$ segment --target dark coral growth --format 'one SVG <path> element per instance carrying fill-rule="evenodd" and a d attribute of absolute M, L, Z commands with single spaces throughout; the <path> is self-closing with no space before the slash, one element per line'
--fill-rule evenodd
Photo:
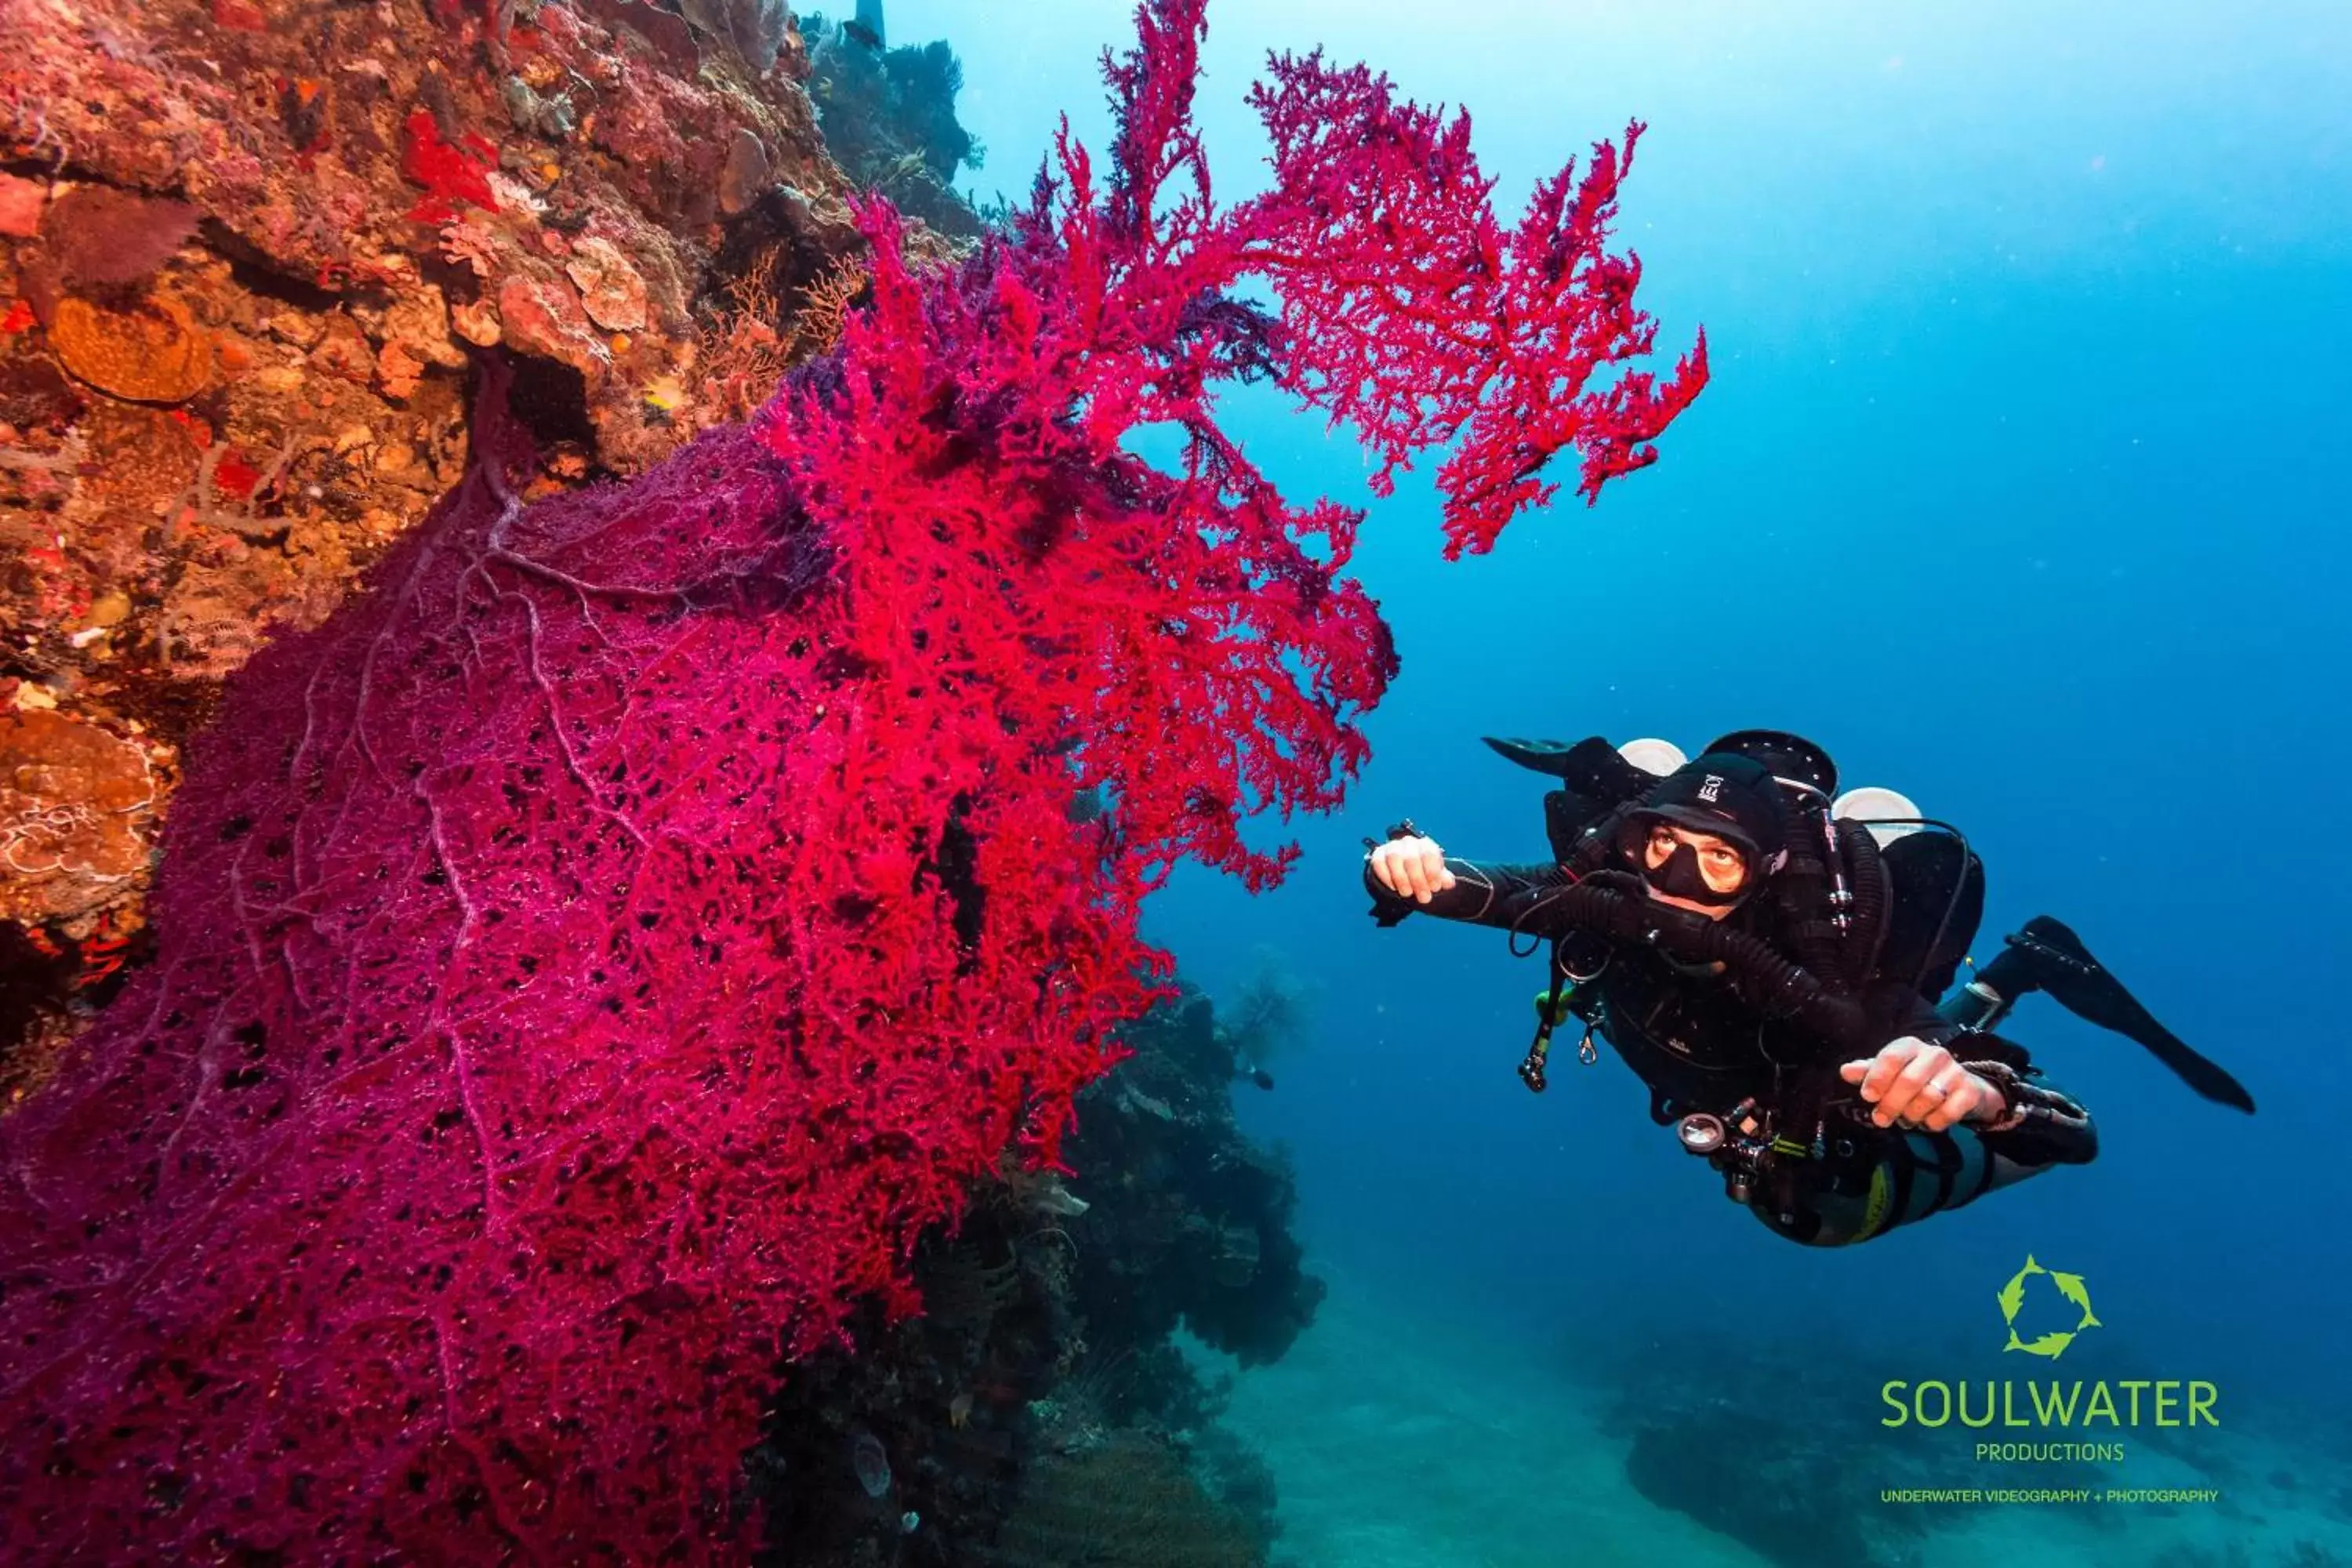
<path fill-rule="evenodd" d="M 1230 1030 L 1221 1026 L 1207 997 L 1187 992 L 1121 1037 L 1137 1053 L 1086 1097 L 1069 1158 L 1079 1170 L 1102 1173 L 1084 1187 L 1093 1205 L 1087 1215 L 1087 1234 L 1096 1241 L 1080 1260 L 1079 1292 L 1092 1331 L 1121 1344 L 1149 1344 L 1181 1323 L 1202 1340 L 1251 1365 L 1277 1359 L 1312 1320 L 1326 1286 L 1303 1269 L 1303 1253 L 1289 1226 L 1296 1201 L 1295 1178 L 1283 1156 L 1246 1142 L 1233 1121 L 1228 1086 L 1237 1068 Z"/>
<path fill-rule="evenodd" d="M 1264 1076 L 1265 1066 L 1310 1043 L 1314 1031 L 1314 993 L 1282 952 L 1262 945 L 1223 1011 L 1218 1028 L 1238 1076 Z"/>
<path fill-rule="evenodd" d="M 914 1259 L 923 1313 L 892 1326 L 869 1310 L 853 1328 L 858 1352 L 825 1351 L 787 1370 L 747 1469 L 768 1519 L 766 1561 L 849 1568 L 863 1564 L 1257 1562 L 1276 1532 L 1274 1485 L 1263 1461 L 1216 1422 L 1226 1388 L 1204 1382 L 1170 1337 L 1181 1321 L 1254 1360 L 1273 1360 L 1304 1325 L 1322 1286 L 1298 1271 L 1287 1181 L 1266 1184 L 1238 1211 L 1231 1172 L 1280 1170 L 1234 1125 L 1220 1029 L 1203 999 L 1191 993 L 1121 1035 L 1136 1051 L 1084 1098 L 1067 1156 L 1094 1176 L 1070 1180 L 1011 1163 L 979 1185 L 972 1208 L 953 1229 L 927 1235 Z M 1244 1227 L 1263 1285 L 1213 1239 Z M 888 1485 L 869 1492 L 854 1460 L 879 1450 Z M 1125 1474 L 1137 1491 L 1132 1512 L 1095 1483 Z"/>
<path fill-rule="evenodd" d="M 1440 474 L 1450 549 L 1479 548 L 1546 489 L 1535 468 L 1574 447 L 1588 493 L 1652 457 L 1647 442 L 1697 392 L 1704 368 L 1588 384 L 1652 335 L 1605 241 L 1620 163 L 1551 180 L 1505 245 L 1461 126 L 1398 103 L 1384 79 L 1284 57 L 1257 100 L 1277 146 L 1273 190 L 1231 209 L 1213 203 L 1192 117 L 1201 0 L 1154 0 L 1133 53 L 1109 63 L 1119 131 L 1104 178 L 1073 143 L 1011 233 L 945 273 L 918 270 L 887 205 L 862 206 L 871 293 L 750 428 L 712 431 L 636 481 L 530 503 L 515 434 L 486 395 L 467 481 L 317 630 L 274 640 L 237 674 L 173 805 L 155 894 L 157 954 L 81 1040 L 58 1082 L 0 1121 L 0 1551 L 114 1549 L 173 1560 L 253 1555 L 646 1560 L 725 1552 L 772 1358 L 832 1344 L 869 1300 L 890 1321 L 919 1307 L 909 1255 L 1012 1151 L 1031 1172 L 1056 1166 L 1078 1091 L 1110 1068 L 1166 966 L 1139 931 L 1140 903 L 1185 858 L 1268 887 L 1297 851 L 1245 840 L 1248 818 L 1335 806 L 1367 751 L 1359 723 L 1396 668 L 1384 625 L 1347 567 L 1360 516 L 1282 497 L 1217 422 L 1220 384 L 1266 375 L 1366 432 L 1387 473 L 1460 437 Z M 502 283 L 497 310 L 509 342 L 655 305 L 627 248 L 561 228 L 563 292 L 540 269 Z M 1283 1194 L 1270 1173 L 1219 1192 L 1216 1262 L 1251 1326 L 1211 1330 L 1263 1353 L 1299 1320 L 1296 1263 L 1240 1230 Z M 1143 426 L 1177 435 L 1172 471 L 1134 455 Z M 875 1496 L 875 1454 L 852 1436 L 861 1489 Z M 1070 800 L 1093 788 L 1111 809 L 1083 822 Z M 578 19 L 544 6 L 542 37 Z"/>
<path fill-rule="evenodd" d="M 1858 1394 L 1885 1377 L 1916 1375 L 1896 1365 L 1873 1367 L 1839 1345 L 1840 1376 L 1828 1380 L 1801 1370 L 1819 1358 L 1818 1347 L 1759 1345 L 1753 1337 L 1707 1337 L 1681 1332 L 1664 1342 L 1643 1335 L 1580 1359 L 1582 1368 L 1607 1367 L 1603 1429 L 1627 1441 L 1626 1479 L 1645 1499 L 1740 1542 L 1769 1562 L 1797 1568 L 1832 1563 L 1855 1568 L 1890 1568 L 1916 1560 L 1916 1544 L 1934 1510 L 1883 1507 L 1879 1489 L 1948 1485 L 1949 1447 L 1910 1428 L 1895 1433 L 1876 1424 L 1877 1404 Z"/>
<path fill-rule="evenodd" d="M 950 193 L 958 170 L 981 166 L 983 152 L 955 115 L 955 100 L 962 86 L 961 65 L 946 41 L 886 48 L 871 31 L 853 22 L 844 26 L 814 15 L 805 19 L 812 67 L 809 87 L 829 149 L 849 178 L 949 234 L 977 233 L 972 215 Z"/>

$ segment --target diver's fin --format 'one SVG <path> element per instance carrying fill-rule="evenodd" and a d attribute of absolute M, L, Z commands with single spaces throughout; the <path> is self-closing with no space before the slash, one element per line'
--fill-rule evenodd
<path fill-rule="evenodd" d="M 1570 743 L 1549 740 L 1483 737 L 1485 743 L 1500 755 L 1523 767 L 1559 780 L 1572 791 L 1600 803 L 1613 803 L 1632 798 L 1655 784 L 1656 779 L 1632 763 L 1605 738 L 1594 736 Z"/>
<path fill-rule="evenodd" d="M 2021 931 L 2007 939 L 2012 952 L 2024 959 L 2032 982 L 2078 1017 L 2137 1042 L 2202 1097 L 2252 1113 L 2256 1108 L 2252 1095 L 2232 1075 L 2179 1039 L 2154 1018 L 2090 952 L 2074 932 L 2055 919 L 2041 915 L 2028 921 Z"/>
<path fill-rule="evenodd" d="M 1518 765 L 1562 780 L 1568 777 L 1571 767 L 1568 760 L 1576 748 L 1574 744 L 1556 741 L 1511 738 L 1482 737 L 1486 744 L 1502 756 Z"/>

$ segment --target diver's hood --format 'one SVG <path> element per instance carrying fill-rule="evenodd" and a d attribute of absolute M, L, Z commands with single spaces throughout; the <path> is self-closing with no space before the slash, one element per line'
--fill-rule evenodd
<path fill-rule="evenodd" d="M 1635 840 L 1654 823 L 1664 822 L 1695 832 L 1717 836 L 1738 846 L 1745 858 L 1749 877 L 1743 897 L 1780 870 L 1787 859 L 1788 812 L 1772 772 L 1761 763 L 1735 754 L 1710 752 L 1700 756 L 1654 784 L 1625 815 L 1621 847 L 1629 858 L 1639 859 Z M 1678 896 L 1694 897 L 1687 889 L 1669 889 Z"/>
<path fill-rule="evenodd" d="M 1670 742 L 1649 739 L 1633 741 L 1621 747 L 1597 736 L 1572 742 L 1544 739 L 1484 737 L 1486 745 L 1517 764 L 1558 779 L 1580 794 L 1612 800 L 1628 800 L 1653 788 L 1658 781 L 1688 764 L 1683 752 Z M 1711 742 L 1701 753 L 1743 757 L 1762 766 L 1782 785 L 1796 795 L 1819 796 L 1825 804 L 1837 792 L 1838 770 L 1823 747 L 1788 732 L 1760 729 L 1734 731 Z"/>

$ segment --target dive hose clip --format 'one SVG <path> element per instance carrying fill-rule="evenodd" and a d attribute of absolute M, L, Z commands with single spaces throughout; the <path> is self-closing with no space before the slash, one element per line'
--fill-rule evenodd
<path fill-rule="evenodd" d="M 1569 999 L 1574 987 L 1556 983 L 1554 989 L 1538 994 L 1535 1003 L 1538 1022 L 1530 1047 L 1517 1068 L 1518 1076 L 1531 1092 L 1542 1094 L 1549 1087 L 1547 1066 L 1552 1034 L 1559 1024 L 1573 1015 Z M 1588 1022 L 1577 1054 L 1581 1064 L 1590 1067 L 1597 1062 L 1599 1053 L 1593 1042 L 1593 1026 Z"/>

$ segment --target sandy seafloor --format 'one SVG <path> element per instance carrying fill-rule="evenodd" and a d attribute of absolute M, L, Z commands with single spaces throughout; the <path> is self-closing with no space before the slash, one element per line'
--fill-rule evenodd
<path fill-rule="evenodd" d="M 1239 1373 L 1224 1422 L 1265 1456 L 1275 1472 L 1283 1531 L 1274 1559 L 1283 1568 L 1535 1568 L 1538 1565 L 1674 1564 L 1675 1568 L 1774 1568 L 1769 1559 L 1681 1514 L 1655 1507 L 1631 1488 L 1622 1470 L 1623 1440 L 1601 1431 L 1595 1396 L 1556 1370 L 1532 1364 L 1508 1339 L 1395 1306 L 1336 1278 L 1315 1322 L 1279 1363 Z M 2232 1436 L 2226 1475 L 2203 1474 L 2168 1454 L 2136 1455 L 2121 1485 L 2221 1488 L 2228 1506 L 1936 1505 L 1930 1531 L 1884 1558 L 1894 1568 L 2352 1568 L 2352 1527 L 2326 1514 L 2317 1494 L 2342 1482 L 2332 1463 L 2259 1440 Z M 1962 1464 L 1955 1486 L 2086 1485 L 2034 1475 L 2028 1468 Z M 1230 1373 L 1232 1362 L 1187 1342 L 1205 1368 Z"/>

